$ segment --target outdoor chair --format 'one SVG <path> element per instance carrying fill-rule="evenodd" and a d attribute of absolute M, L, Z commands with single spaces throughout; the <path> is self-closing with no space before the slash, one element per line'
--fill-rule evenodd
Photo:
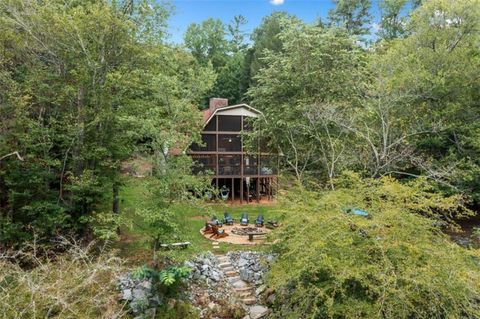
<path fill-rule="evenodd" d="M 213 233 L 212 224 L 208 222 L 206 222 L 203 231 L 204 234 L 209 234 Z"/>
<path fill-rule="evenodd" d="M 249 223 L 248 214 L 244 212 L 245 213 L 242 213 L 240 220 L 240 225 L 244 226 L 248 226 Z"/>
<path fill-rule="evenodd" d="M 259 227 L 263 227 L 264 225 L 264 218 L 262 214 L 258 215 L 258 216 L 255 221 L 255 226 Z"/>
<path fill-rule="evenodd" d="M 219 227 L 222 227 L 223 223 L 215 216 L 213 216 L 210 222 L 215 225 Z"/>
<path fill-rule="evenodd" d="M 213 232 L 210 238 L 222 238 L 228 236 L 228 234 L 223 229 L 219 229 L 218 226 L 214 225 L 212 225 L 212 230 Z"/>
<path fill-rule="evenodd" d="M 270 229 L 272 229 L 278 227 L 278 222 L 275 220 L 271 220 L 267 221 L 266 227 Z"/>
<path fill-rule="evenodd" d="M 233 225 L 234 223 L 234 219 L 230 216 L 228 212 L 225 212 L 224 215 L 224 224 L 229 225 Z"/>

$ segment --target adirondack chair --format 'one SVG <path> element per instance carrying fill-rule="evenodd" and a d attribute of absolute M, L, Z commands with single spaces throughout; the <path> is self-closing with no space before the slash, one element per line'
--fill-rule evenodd
<path fill-rule="evenodd" d="M 218 226 L 214 225 L 212 225 L 212 230 L 213 232 L 210 238 L 222 238 L 228 236 L 228 234 L 223 229 L 219 229 Z"/>
<path fill-rule="evenodd" d="M 208 222 L 206 222 L 203 231 L 204 234 L 209 234 L 213 233 L 212 224 Z"/>
<path fill-rule="evenodd" d="M 218 227 L 222 227 L 223 225 L 223 223 L 215 216 L 214 215 L 211 219 L 210 223 L 211 223 L 218 226 Z"/>
<path fill-rule="evenodd" d="M 233 225 L 234 223 L 234 219 L 230 216 L 228 212 L 224 212 L 224 224 L 229 225 Z"/>
<path fill-rule="evenodd" d="M 249 223 L 248 214 L 244 212 L 245 213 L 242 213 L 240 220 L 240 225 L 244 226 L 248 226 Z"/>
<path fill-rule="evenodd" d="M 255 226 L 259 227 L 263 227 L 264 225 L 264 218 L 262 214 L 261 214 L 259 215 L 258 215 L 255 221 Z"/>
<path fill-rule="evenodd" d="M 266 227 L 270 229 L 272 229 L 278 227 L 278 222 L 275 220 L 271 220 L 267 221 Z"/>

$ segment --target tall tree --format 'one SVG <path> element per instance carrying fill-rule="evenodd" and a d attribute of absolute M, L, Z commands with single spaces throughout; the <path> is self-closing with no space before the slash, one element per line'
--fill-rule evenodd
<path fill-rule="evenodd" d="M 260 69 L 266 66 L 266 64 L 263 59 L 268 51 L 273 52 L 280 52 L 283 46 L 282 41 L 278 36 L 285 26 L 287 21 L 293 21 L 300 22 L 299 19 L 285 12 L 274 12 L 269 16 L 263 18 L 262 22 L 254 31 L 251 37 L 254 44 L 249 54 L 248 60 L 250 61 L 250 75 L 253 80 Z"/>
<path fill-rule="evenodd" d="M 331 24 L 345 28 L 352 34 L 361 36 L 369 33 L 370 25 L 372 18 L 370 11 L 371 7 L 371 0 L 333 0 L 336 5 L 335 9 L 330 10 L 328 18 Z"/>
<path fill-rule="evenodd" d="M 406 30 L 407 17 L 404 15 L 402 15 L 402 11 L 405 7 L 408 2 L 407 0 L 382 0 L 379 4 L 381 11 L 380 29 L 378 34 L 382 39 L 386 39 L 388 40 L 398 38 L 405 34 Z"/>
<path fill-rule="evenodd" d="M 184 36 L 184 40 L 185 46 L 189 49 L 192 54 L 202 65 L 206 65 L 210 62 L 216 70 L 225 65 L 229 48 L 226 38 L 226 28 L 222 21 L 218 19 L 209 18 L 200 24 L 194 23 L 190 24 Z"/>
<path fill-rule="evenodd" d="M 236 15 L 228 26 L 228 34 L 230 38 L 229 42 L 233 52 L 243 51 L 247 48 L 247 44 L 245 43 L 247 36 L 246 32 L 242 29 L 247 23 L 247 19 L 241 15 Z"/>

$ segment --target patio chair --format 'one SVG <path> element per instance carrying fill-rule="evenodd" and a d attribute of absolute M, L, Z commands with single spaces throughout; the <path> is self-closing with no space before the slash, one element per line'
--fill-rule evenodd
<path fill-rule="evenodd" d="M 266 227 L 270 229 L 272 229 L 278 227 L 278 222 L 275 220 L 271 220 L 267 221 Z"/>
<path fill-rule="evenodd" d="M 234 219 L 230 216 L 228 212 L 224 212 L 224 224 L 229 225 L 233 225 L 234 223 Z"/>
<path fill-rule="evenodd" d="M 219 227 L 222 227 L 223 225 L 223 223 L 215 216 L 214 215 L 211 219 L 210 223 L 211 223 Z"/>
<path fill-rule="evenodd" d="M 214 225 L 212 225 L 212 230 L 213 232 L 210 238 L 222 238 L 228 236 L 228 234 L 223 229 L 219 229 L 218 226 Z"/>
<path fill-rule="evenodd" d="M 213 233 L 212 224 L 208 222 L 206 222 L 203 231 L 204 234 L 209 234 Z"/>
<path fill-rule="evenodd" d="M 261 214 L 259 215 L 258 215 L 255 221 L 255 226 L 259 227 L 263 227 L 264 225 L 264 218 L 262 214 Z"/>
<path fill-rule="evenodd" d="M 240 220 L 240 225 L 244 226 L 248 226 L 249 223 L 248 214 L 244 212 L 245 213 L 242 213 Z"/>

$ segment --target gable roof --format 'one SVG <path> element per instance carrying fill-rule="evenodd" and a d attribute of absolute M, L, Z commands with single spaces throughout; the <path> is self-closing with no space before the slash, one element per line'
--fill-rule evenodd
<path fill-rule="evenodd" d="M 249 104 L 241 103 L 243 104 L 239 104 L 222 107 L 219 107 L 213 110 L 211 109 L 210 108 L 202 111 L 203 115 L 204 125 L 207 125 L 214 116 L 218 113 L 222 111 L 224 111 L 239 108 L 245 108 L 256 114 L 264 116 L 262 112 L 248 105 Z"/>

